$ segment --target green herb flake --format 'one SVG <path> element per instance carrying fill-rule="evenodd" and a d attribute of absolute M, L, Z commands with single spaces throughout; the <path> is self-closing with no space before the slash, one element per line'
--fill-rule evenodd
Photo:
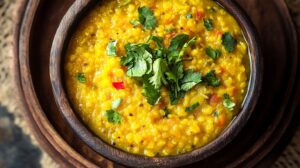
<path fill-rule="evenodd" d="M 206 29 L 206 30 L 210 31 L 213 30 L 213 20 L 211 19 L 204 19 L 204 21 L 203 19 L 204 25 Z"/>
<path fill-rule="evenodd" d="M 205 75 L 204 80 L 205 83 L 209 86 L 217 87 L 220 86 L 221 82 L 220 79 L 218 79 L 215 73 L 215 70 L 213 70 L 211 71 Z"/>
<path fill-rule="evenodd" d="M 86 83 L 87 81 L 84 73 L 77 73 L 75 77 L 77 81 L 79 81 L 81 83 Z"/>
<path fill-rule="evenodd" d="M 113 40 L 109 42 L 106 49 L 106 54 L 109 56 L 116 56 L 116 49 L 117 41 L 115 40 Z"/>
<path fill-rule="evenodd" d="M 160 58 L 159 58 L 155 60 L 153 64 L 153 71 L 154 75 L 150 78 L 150 83 L 152 83 L 155 88 L 156 89 L 160 89 L 160 88 L 163 82 L 164 83 L 166 84 L 167 82 L 164 76 L 164 75 L 168 68 L 167 62 L 164 59 Z"/>
<path fill-rule="evenodd" d="M 157 103 L 160 99 L 161 98 L 160 91 L 159 89 L 155 89 L 155 87 L 150 83 L 146 81 L 143 84 L 143 95 L 147 98 L 147 102 L 151 105 L 153 105 L 157 104 Z"/>
<path fill-rule="evenodd" d="M 194 104 L 190 106 L 185 109 L 185 112 L 189 113 L 193 111 L 198 107 L 201 105 L 197 102 L 197 103 Z"/>
<path fill-rule="evenodd" d="M 223 34 L 222 37 L 222 44 L 225 48 L 228 51 L 226 52 L 232 53 L 235 49 L 237 44 L 237 40 L 233 37 L 231 33 L 227 32 Z"/>
<path fill-rule="evenodd" d="M 224 94 L 224 98 L 223 103 L 224 107 L 225 107 L 230 110 L 233 111 L 235 106 L 237 105 L 233 102 L 228 94 Z"/>
<path fill-rule="evenodd" d="M 108 122 L 115 124 L 120 124 L 122 119 L 121 115 L 113 110 L 107 110 L 105 114 L 105 115 L 108 120 Z"/>
<path fill-rule="evenodd" d="M 209 47 L 205 49 L 206 55 L 210 57 L 215 60 L 221 56 L 221 51 L 218 49 L 214 49 L 210 47 Z"/>
<path fill-rule="evenodd" d="M 154 29 L 157 25 L 157 21 L 152 10 L 150 8 L 146 7 L 141 7 L 138 9 L 139 15 L 139 22 L 143 25 L 145 29 L 150 30 Z"/>
<path fill-rule="evenodd" d="M 185 43 L 189 41 L 189 36 L 185 34 L 180 34 L 176 36 L 172 39 L 168 50 L 171 51 L 177 50 L 177 51 L 183 47 Z"/>
<path fill-rule="evenodd" d="M 195 44 L 197 39 L 197 37 L 193 37 L 191 40 L 184 44 L 179 54 L 179 58 L 180 56 L 182 58 L 184 55 L 188 47 L 189 47 Z"/>
<path fill-rule="evenodd" d="M 186 71 L 186 72 L 182 81 L 181 89 L 185 91 L 191 90 L 192 88 L 201 82 L 202 82 L 202 78 L 200 73 L 194 72 L 193 70 L 190 70 Z"/>
<path fill-rule="evenodd" d="M 194 16 L 190 13 L 186 14 L 186 16 L 187 19 L 192 19 L 193 17 Z"/>
<path fill-rule="evenodd" d="M 132 26 L 136 26 L 140 25 L 140 22 L 137 20 L 130 20 L 130 24 L 134 25 Z"/>
<path fill-rule="evenodd" d="M 122 57 L 121 60 L 121 65 L 129 67 L 128 68 L 125 74 L 129 77 L 141 77 L 146 74 L 152 72 L 152 65 L 153 61 L 152 58 L 152 54 L 145 48 L 148 46 L 144 45 L 134 44 L 127 44 L 125 47 L 127 55 L 126 57 Z"/>
<path fill-rule="evenodd" d="M 127 67 L 126 75 L 134 79 L 139 84 L 143 86 L 143 94 L 147 101 L 150 105 L 154 105 L 158 103 L 161 97 L 161 93 L 160 90 L 163 85 L 168 89 L 171 103 L 173 105 L 177 104 L 181 98 L 183 98 L 186 92 L 191 89 L 195 86 L 202 81 L 200 73 L 195 72 L 191 70 L 184 71 L 183 64 L 183 57 L 188 47 L 196 43 L 196 36 L 189 40 L 189 36 L 184 34 L 179 34 L 171 40 L 171 44 L 168 48 L 164 47 L 163 38 L 158 36 L 151 36 L 145 43 L 133 44 L 129 44 L 125 45 L 126 55 L 120 58 L 120 64 Z M 152 49 L 150 43 L 152 41 L 155 43 L 156 47 Z"/>
<path fill-rule="evenodd" d="M 120 98 L 117 99 L 112 102 L 112 109 L 115 110 L 119 107 L 123 100 Z"/>

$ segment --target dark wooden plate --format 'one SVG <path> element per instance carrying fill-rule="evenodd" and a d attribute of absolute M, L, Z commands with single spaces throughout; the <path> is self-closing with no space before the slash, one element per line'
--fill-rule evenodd
<path fill-rule="evenodd" d="M 255 167 L 268 167 L 280 153 L 285 145 L 289 140 L 294 131 L 299 115 L 295 112 L 299 109 L 300 87 L 299 89 L 300 75 L 298 53 L 298 43 L 296 33 L 286 6 L 283 0 L 237 0 L 240 5 L 246 10 L 255 24 L 259 31 L 263 45 L 264 71 L 264 80 L 262 93 L 253 115 L 246 126 L 230 144 L 222 150 L 208 158 L 188 167 Z M 54 0 L 50 1 L 46 0 L 24 0 L 19 12 L 20 14 L 20 20 L 15 29 L 15 59 L 14 69 L 17 83 L 19 86 L 19 91 L 18 96 L 21 96 L 25 114 L 32 129 L 41 144 L 51 156 L 59 162 L 67 167 L 122 167 L 110 161 L 101 156 L 83 143 L 70 128 L 63 119 L 59 112 L 54 100 L 51 88 L 48 68 L 49 64 L 50 49 L 54 35 L 63 16 L 74 0 Z"/>

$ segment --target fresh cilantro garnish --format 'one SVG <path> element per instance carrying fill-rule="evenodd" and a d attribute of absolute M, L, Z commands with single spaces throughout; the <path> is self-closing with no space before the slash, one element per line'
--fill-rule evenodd
<path fill-rule="evenodd" d="M 120 98 L 117 99 L 112 102 L 112 109 L 114 110 L 118 108 L 122 102 L 122 99 Z"/>
<path fill-rule="evenodd" d="M 193 111 L 198 107 L 201 105 L 197 102 L 197 103 L 194 104 L 190 106 L 185 109 L 185 112 L 189 113 Z"/>
<path fill-rule="evenodd" d="M 141 7 L 138 9 L 139 15 L 139 21 L 145 28 L 145 29 L 149 30 L 154 29 L 157 25 L 157 21 L 152 10 L 150 8 L 146 7 Z"/>
<path fill-rule="evenodd" d="M 232 109 L 233 111 L 236 104 L 233 102 L 228 94 L 224 94 L 224 98 L 223 103 L 224 107 L 225 107 L 230 110 L 232 111 Z"/>
<path fill-rule="evenodd" d="M 193 17 L 194 16 L 190 13 L 186 14 L 186 16 L 187 19 L 192 19 Z"/>
<path fill-rule="evenodd" d="M 171 105 L 175 105 L 178 104 L 179 100 L 185 96 L 185 92 L 181 90 L 177 90 L 176 87 L 172 86 L 171 86 L 169 94 Z"/>
<path fill-rule="evenodd" d="M 180 34 L 176 36 L 171 40 L 171 43 L 168 50 L 171 51 L 177 51 L 182 48 L 185 43 L 189 41 L 189 36 L 185 34 Z"/>
<path fill-rule="evenodd" d="M 204 21 L 203 19 L 204 25 L 206 29 L 206 30 L 211 31 L 213 28 L 213 20 L 211 19 L 204 19 Z"/>
<path fill-rule="evenodd" d="M 144 81 L 143 86 L 143 95 L 147 98 L 147 102 L 151 105 L 155 105 L 160 99 L 161 97 L 160 93 L 160 89 L 156 89 L 152 84 L 147 81 Z"/>
<path fill-rule="evenodd" d="M 193 71 L 193 70 L 190 69 L 185 72 L 184 79 L 183 77 L 181 84 L 182 82 L 181 88 L 183 91 L 187 91 L 191 89 L 196 85 L 202 81 L 201 74 Z"/>
<path fill-rule="evenodd" d="M 150 81 L 155 88 L 156 89 L 160 89 L 160 88 L 162 84 L 162 83 L 167 84 L 167 82 L 164 75 L 168 68 L 167 62 L 163 59 L 161 58 L 159 58 L 155 60 L 153 64 L 153 72 L 154 74 L 151 78 L 150 76 Z"/>
<path fill-rule="evenodd" d="M 204 76 L 204 81 L 207 85 L 215 87 L 220 86 L 221 82 L 220 79 L 218 79 L 215 73 L 215 70 L 213 70 L 211 71 Z"/>
<path fill-rule="evenodd" d="M 122 57 L 121 60 L 121 65 L 129 67 L 128 68 L 126 74 L 129 77 L 141 77 L 146 74 L 150 73 L 152 70 L 152 65 L 153 61 L 152 58 L 152 54 L 145 48 L 149 47 L 147 45 L 131 44 L 127 44 L 125 47 L 127 55 L 126 57 Z"/>
<path fill-rule="evenodd" d="M 210 47 L 209 47 L 205 49 L 206 55 L 207 55 L 213 59 L 215 60 L 216 59 L 220 57 L 221 55 L 221 51 L 218 49 L 214 49 Z"/>
<path fill-rule="evenodd" d="M 230 53 L 231 53 L 235 50 L 237 43 L 236 39 L 233 37 L 231 33 L 227 32 L 223 34 L 222 37 L 222 43 L 226 50 Z"/>
<path fill-rule="evenodd" d="M 118 0 L 118 6 L 120 7 L 125 6 L 131 3 L 131 0 Z"/>
<path fill-rule="evenodd" d="M 179 54 L 180 55 L 178 56 L 182 58 L 184 55 L 188 47 L 194 45 L 196 43 L 197 37 L 193 37 L 191 40 L 184 44 Z"/>
<path fill-rule="evenodd" d="M 137 20 L 131 20 L 130 23 L 131 24 L 134 26 L 136 26 L 140 25 L 140 22 Z"/>
<path fill-rule="evenodd" d="M 188 47 L 192 45 L 196 42 L 196 37 L 193 37 L 189 42 L 189 36 L 185 34 L 180 34 L 176 36 L 171 40 L 171 43 L 168 49 L 168 58 L 169 62 L 178 62 L 182 61 L 182 57 L 183 57 L 187 48 Z"/>
<path fill-rule="evenodd" d="M 77 73 L 75 77 L 76 79 L 77 80 L 81 83 L 86 83 L 87 81 L 84 73 Z"/>
<path fill-rule="evenodd" d="M 121 115 L 113 110 L 107 110 L 105 115 L 108 120 L 108 122 L 116 124 L 120 124 L 122 119 Z"/>
<path fill-rule="evenodd" d="M 115 40 L 113 40 L 109 42 L 106 49 L 106 54 L 109 56 L 116 56 L 116 47 L 117 41 Z"/>
<path fill-rule="evenodd" d="M 178 103 L 180 99 L 184 97 L 185 93 L 193 88 L 193 87 L 202 82 L 201 74 L 190 70 L 184 71 L 183 64 L 183 58 L 188 47 L 196 43 L 196 36 L 189 40 L 189 36 L 184 34 L 179 34 L 171 40 L 170 46 L 167 49 L 164 45 L 163 38 L 156 36 L 151 36 L 146 43 L 134 44 L 127 44 L 125 47 L 126 52 L 126 56 L 122 57 L 121 58 L 120 64 L 127 67 L 126 75 L 129 77 L 134 78 L 137 83 L 143 85 L 143 94 L 146 98 L 149 104 L 154 105 L 160 100 L 161 96 L 160 90 L 163 85 L 168 89 L 171 103 L 173 105 Z M 150 42 L 152 41 L 155 43 L 155 47 L 151 48 Z"/>

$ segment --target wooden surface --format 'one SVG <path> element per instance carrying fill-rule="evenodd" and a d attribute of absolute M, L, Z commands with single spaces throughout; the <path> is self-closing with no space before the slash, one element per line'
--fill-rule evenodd
<path fill-rule="evenodd" d="M 254 0 L 250 1 L 244 0 L 237 0 L 240 4 L 248 13 L 258 28 L 263 45 L 264 61 L 264 81 L 262 94 L 248 125 L 242 131 L 227 147 L 214 155 L 194 165 L 189 165 L 189 167 L 230 167 L 265 167 L 271 164 L 281 151 L 283 146 L 280 142 L 287 143 L 295 128 L 295 124 L 299 116 L 295 111 L 300 108 L 298 105 L 300 89 L 295 87 L 299 85 L 299 75 L 297 43 L 296 33 L 283 0 Z M 68 125 L 66 125 L 55 104 L 50 86 L 49 72 L 48 68 L 49 62 L 50 49 L 54 34 L 62 17 L 73 1 L 69 0 L 62 1 L 58 0 L 49 1 L 45 0 L 28 0 L 24 0 L 24 7 L 27 6 L 25 15 L 20 15 L 21 20 L 20 24 L 16 26 L 15 37 L 15 60 L 16 80 L 19 81 L 19 96 L 23 97 L 23 105 L 28 121 L 41 144 L 50 154 L 55 159 L 67 167 L 95 167 L 99 166 L 104 167 L 118 167 L 120 166 L 107 160 L 92 150 L 77 138 Z M 24 8 L 22 8 L 19 13 L 23 13 Z"/>

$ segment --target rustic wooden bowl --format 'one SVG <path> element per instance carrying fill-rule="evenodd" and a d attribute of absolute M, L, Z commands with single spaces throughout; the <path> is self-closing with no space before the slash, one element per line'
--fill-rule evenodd
<path fill-rule="evenodd" d="M 63 18 L 55 35 L 52 45 L 50 57 L 50 75 L 52 87 L 55 99 L 60 111 L 65 119 L 78 136 L 90 147 L 103 156 L 118 163 L 132 167 L 178 167 L 196 162 L 206 158 L 217 152 L 226 146 L 239 132 L 247 122 L 257 102 L 260 93 L 262 80 L 262 59 L 260 47 L 257 34 L 255 28 L 243 10 L 232 0 L 215 0 L 228 11 L 233 15 L 243 29 L 244 35 L 249 46 L 250 60 L 250 65 L 251 71 L 247 95 L 246 96 L 241 110 L 228 127 L 224 130 L 220 136 L 210 143 L 203 147 L 182 155 L 166 157 L 147 157 L 128 153 L 114 147 L 104 142 L 90 131 L 76 114 L 72 108 L 67 97 L 64 87 L 63 62 L 63 58 L 69 41 L 79 22 L 98 1 L 96 0 L 76 0 L 73 4 Z"/>

